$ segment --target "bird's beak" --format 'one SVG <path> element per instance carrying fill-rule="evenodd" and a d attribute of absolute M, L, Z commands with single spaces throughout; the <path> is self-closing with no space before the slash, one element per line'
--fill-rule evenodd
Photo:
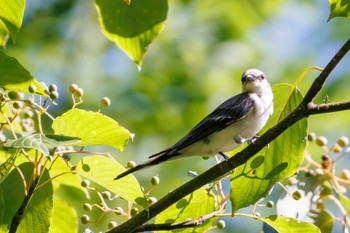
<path fill-rule="evenodd" d="M 248 82 L 253 82 L 255 80 L 253 76 L 249 75 L 247 75 L 246 80 Z"/>

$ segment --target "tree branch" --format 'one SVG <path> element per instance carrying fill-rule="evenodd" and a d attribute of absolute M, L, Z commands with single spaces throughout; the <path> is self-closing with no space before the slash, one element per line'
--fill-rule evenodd
<path fill-rule="evenodd" d="M 143 224 L 164 210 L 184 197 L 210 182 L 218 178 L 223 176 L 232 170 L 245 163 L 257 153 L 295 123 L 305 117 L 316 114 L 350 109 L 350 102 L 314 105 L 312 101 L 322 88 L 326 80 L 331 72 L 349 50 L 350 48 L 350 38 L 327 65 L 317 78 L 315 79 L 307 93 L 297 108 L 295 109 L 277 124 L 271 128 L 264 134 L 253 144 L 251 144 L 231 158 L 211 168 L 199 176 L 181 186 L 164 197 L 154 204 L 149 207 L 149 211 L 143 210 L 137 215 L 108 232 L 115 233 L 134 232 Z"/>

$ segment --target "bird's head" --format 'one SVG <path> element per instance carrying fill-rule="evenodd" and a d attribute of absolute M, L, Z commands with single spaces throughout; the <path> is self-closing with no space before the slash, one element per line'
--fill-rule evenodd
<path fill-rule="evenodd" d="M 243 92 L 254 93 L 258 94 L 259 95 L 263 95 L 271 92 L 271 88 L 267 80 L 265 74 L 261 71 L 257 69 L 250 69 L 246 71 L 242 74 L 241 82 L 242 80 L 242 88 Z"/>

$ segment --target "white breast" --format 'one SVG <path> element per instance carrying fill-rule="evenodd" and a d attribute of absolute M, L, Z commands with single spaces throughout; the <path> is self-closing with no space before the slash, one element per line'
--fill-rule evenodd
<path fill-rule="evenodd" d="M 239 136 L 243 138 L 248 139 L 256 135 L 263 127 L 266 123 L 273 110 L 272 92 L 270 97 L 270 95 L 261 97 L 254 93 L 248 94 L 254 101 L 254 106 L 247 116 L 241 119 L 229 126 L 225 129 L 213 134 L 206 138 L 206 140 L 202 140 L 182 150 L 181 153 L 186 156 L 200 155 L 201 156 L 211 156 L 215 155 L 219 152 L 227 152 L 232 150 L 236 148 L 241 145 L 235 141 L 235 137 Z"/>

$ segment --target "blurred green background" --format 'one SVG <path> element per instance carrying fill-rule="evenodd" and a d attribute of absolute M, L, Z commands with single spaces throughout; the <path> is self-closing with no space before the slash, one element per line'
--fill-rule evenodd
<path fill-rule="evenodd" d="M 223 0 L 219 1 L 201 0 L 170 1 L 168 17 L 165 28 L 149 49 L 140 72 L 132 61 L 102 34 L 93 1 L 79 0 L 27 0 L 24 22 L 15 44 L 8 43 L 6 53 L 17 58 L 37 79 L 48 84 L 55 83 L 59 88 L 60 96 L 57 101 L 59 105 L 52 110 L 52 115 L 59 116 L 73 104 L 68 90 L 69 84 L 76 83 L 85 90 L 84 103 L 80 107 L 89 110 L 97 110 L 101 97 L 108 96 L 112 102 L 111 107 L 102 111 L 136 135 L 123 153 L 107 148 L 119 162 L 125 164 L 129 159 L 140 163 L 150 155 L 157 152 L 174 143 L 222 101 L 241 91 L 240 76 L 247 68 L 258 68 L 265 72 L 271 84 L 284 83 L 293 84 L 303 70 L 313 65 L 324 67 L 344 42 L 349 38 L 350 26 L 348 18 L 337 18 L 327 23 L 329 11 L 328 1 L 280 1 L 276 0 L 266 1 L 253 0 L 241 1 Z M 188 170 L 203 172 L 215 163 L 214 159 L 204 161 L 198 157 L 170 162 L 135 174 L 147 188 L 152 175 L 159 174 L 162 183 L 153 193 L 159 198 L 191 178 L 186 174 Z M 342 112 L 310 117 L 310 130 L 327 137 L 333 143 L 342 135 L 350 136 L 350 112 Z M 328 95 L 330 101 L 349 100 L 350 70 L 348 54 L 334 71 L 316 102 L 322 103 L 324 96 Z M 260 223 L 253 225 L 250 219 L 235 218 L 226 222 L 230 227 L 234 227 L 236 232 L 258 232 L 261 227 Z M 305 76 L 299 86 L 304 94 L 319 72 L 313 71 Z"/>

